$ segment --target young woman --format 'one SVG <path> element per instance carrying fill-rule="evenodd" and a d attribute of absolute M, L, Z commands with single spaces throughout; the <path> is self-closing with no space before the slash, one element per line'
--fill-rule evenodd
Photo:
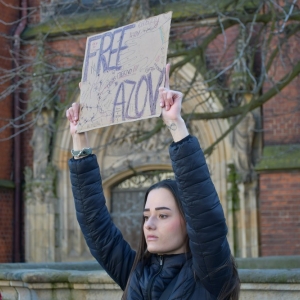
<path fill-rule="evenodd" d="M 169 89 L 169 64 L 166 68 L 166 88 L 160 88 L 160 104 L 162 108 L 162 117 L 174 140 L 169 150 L 176 181 L 165 180 L 150 187 L 145 196 L 144 217 L 140 244 L 137 252 L 133 251 L 113 223 L 107 210 L 103 193 L 99 168 L 95 155 L 90 154 L 83 157 L 73 157 L 69 162 L 71 181 L 78 221 L 92 254 L 117 284 L 124 290 L 123 299 L 133 300 L 152 299 L 186 299 L 190 300 L 225 299 L 238 299 L 240 284 L 237 271 L 230 250 L 226 236 L 227 230 L 223 211 L 217 194 L 210 177 L 203 153 L 196 138 L 189 135 L 185 122 L 181 117 L 182 93 Z M 79 110 L 79 104 L 73 104 L 66 114 L 69 121 L 74 150 L 80 150 L 89 146 L 86 134 L 76 133 Z"/>

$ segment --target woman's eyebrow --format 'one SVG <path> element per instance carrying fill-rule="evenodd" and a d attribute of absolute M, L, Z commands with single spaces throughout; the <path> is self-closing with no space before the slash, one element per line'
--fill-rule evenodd
<path fill-rule="evenodd" d="M 166 207 L 156 207 L 155 210 L 172 210 L 170 208 Z M 151 210 L 148 208 L 144 208 L 144 212 L 149 211 Z"/>
<path fill-rule="evenodd" d="M 155 210 L 172 210 L 170 208 L 166 207 L 156 207 Z"/>

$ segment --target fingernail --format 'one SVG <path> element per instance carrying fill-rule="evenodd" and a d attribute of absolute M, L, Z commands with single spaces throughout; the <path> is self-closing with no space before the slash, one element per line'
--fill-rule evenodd
<path fill-rule="evenodd" d="M 161 108 L 163 105 L 163 103 L 160 103 Z"/>

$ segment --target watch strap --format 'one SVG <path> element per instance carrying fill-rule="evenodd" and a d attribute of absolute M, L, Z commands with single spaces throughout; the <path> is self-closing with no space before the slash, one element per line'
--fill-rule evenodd
<path fill-rule="evenodd" d="M 84 148 L 80 150 L 76 150 L 72 149 L 71 152 L 74 157 L 81 157 L 86 156 L 90 154 L 92 154 L 92 148 Z"/>

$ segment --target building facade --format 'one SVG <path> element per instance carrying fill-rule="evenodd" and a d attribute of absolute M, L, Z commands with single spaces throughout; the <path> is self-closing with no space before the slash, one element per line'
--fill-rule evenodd
<path fill-rule="evenodd" d="M 66 108 L 80 99 L 78 85 L 84 56 L 86 37 L 118 26 L 121 15 L 117 6 L 107 10 L 90 10 L 93 1 L 82 1 L 82 5 L 66 4 L 62 1 L 23 0 L 8 5 L 0 4 L 5 22 L 0 24 L 5 34 L 2 38 L 4 47 L 0 49 L 3 78 L 1 89 L 2 94 L 11 87 L 12 92 L 3 97 L 3 108 L 0 113 L 3 128 L 9 119 L 17 118 L 17 122 L 0 133 L 2 151 L 0 177 L 0 262 L 12 262 L 78 261 L 91 259 L 90 255 L 76 220 L 67 165 L 72 144 L 65 115 Z M 223 206 L 229 230 L 228 239 L 235 255 L 239 257 L 250 257 L 280 255 L 297 255 L 300 249 L 300 102 L 298 91 L 300 80 L 298 74 L 287 86 L 259 108 L 247 113 L 237 127 L 218 144 L 207 158 L 212 176 Z M 156 127 L 157 119 L 148 120 L 117 125 L 90 131 L 89 138 L 100 165 L 107 202 L 113 219 L 121 229 L 125 237 L 136 247 L 139 217 L 145 189 L 151 182 L 173 176 L 167 150 L 171 140 L 166 128 L 142 142 L 136 143 L 140 133 Z M 211 93 L 208 98 L 202 91 L 209 88 L 201 75 L 194 76 L 197 65 L 188 63 L 171 76 L 172 86 L 182 90 L 192 81 L 196 82 L 188 90 L 183 107 L 184 114 L 217 112 L 224 108 L 224 99 L 217 93 Z M 268 77 L 261 90 L 262 95 L 270 89 L 273 79 L 280 80 L 285 71 L 300 63 L 300 55 L 297 50 L 300 40 L 293 36 L 284 44 L 267 73 Z M 233 61 L 239 52 L 240 30 L 236 27 L 231 27 L 210 45 L 206 54 L 207 66 L 216 66 L 223 55 Z M 189 131 L 199 138 L 202 148 L 206 149 L 229 129 L 234 119 L 221 119 L 205 120 L 193 120 L 189 122 Z M 187 50 L 203 33 L 193 26 L 195 20 L 182 19 L 182 7 L 172 3 L 173 21 L 171 31 L 172 38 L 181 41 Z M 240 82 L 240 74 L 248 58 L 242 58 L 235 65 L 231 79 L 224 83 L 228 88 Z M 149 2 L 155 13 L 166 11 L 169 7 L 162 7 L 154 1 Z M 14 71 L 12 78 L 4 81 L 5 72 Z M 241 101 L 246 105 L 250 98 L 244 95 Z M 170 56 L 170 60 L 175 65 L 179 60 Z M 196 7 L 187 8 L 188 14 Z M 224 44 L 229 45 L 224 52 Z"/>

